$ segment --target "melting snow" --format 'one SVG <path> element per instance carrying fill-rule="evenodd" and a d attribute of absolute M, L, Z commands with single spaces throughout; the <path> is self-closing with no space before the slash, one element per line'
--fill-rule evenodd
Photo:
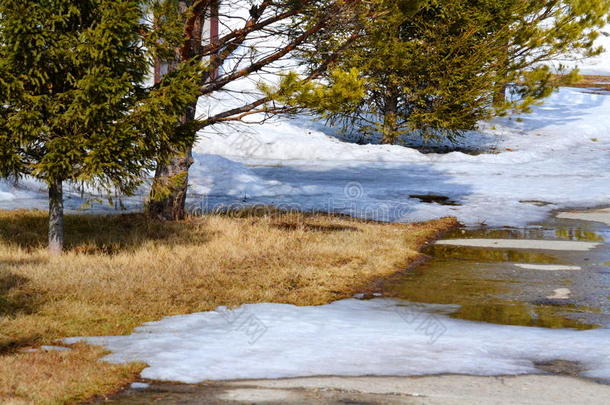
<path fill-rule="evenodd" d="M 365 145 L 343 142 L 332 136 L 334 131 L 303 116 L 294 119 L 270 121 L 262 125 L 238 126 L 226 129 L 227 136 L 216 133 L 201 133 L 201 139 L 196 149 L 195 159 L 201 168 L 194 171 L 193 190 L 200 193 L 207 203 L 239 202 L 288 205 L 292 208 L 335 211 L 368 218 L 391 221 L 423 220 L 451 215 L 470 225 L 484 223 L 491 226 L 522 225 L 544 219 L 553 210 L 567 207 L 605 205 L 610 201 L 610 97 L 606 95 L 590 94 L 580 89 L 562 88 L 531 114 L 518 117 L 497 119 L 484 125 L 481 131 L 468 133 L 459 146 L 493 148 L 496 153 L 484 153 L 476 156 L 458 152 L 446 154 L 423 154 L 413 148 L 373 144 Z M 422 202 L 409 196 L 426 194 L 441 195 L 456 203 L 452 205 Z M 219 155 L 231 160 L 235 166 L 228 170 L 225 162 L 217 160 Z M 536 205 L 531 201 L 545 201 Z M 244 177 L 244 170 L 251 177 Z"/>
<path fill-rule="evenodd" d="M 435 243 L 439 245 L 460 246 L 473 247 L 496 248 L 521 249 L 556 250 L 563 251 L 588 251 L 600 245 L 600 243 L 576 241 L 548 240 L 507 239 L 451 239 L 447 240 L 440 240 Z"/>
<path fill-rule="evenodd" d="M 547 265 L 525 264 L 515 264 L 515 266 L 524 269 L 532 270 L 549 271 L 580 271 L 583 269 L 579 266 L 574 266 L 552 265 Z"/>
<path fill-rule="evenodd" d="M 332 211 L 386 221 L 413 221 L 453 215 L 467 225 L 519 226 L 544 219 L 553 210 L 569 207 L 604 206 L 610 201 L 610 99 L 608 95 L 590 94 L 579 89 L 562 88 L 531 114 L 512 119 L 504 118 L 483 125 L 482 131 L 468 133 L 460 146 L 493 148 L 496 153 L 485 153 L 475 156 L 459 152 L 444 154 L 423 154 L 412 148 L 382 145 L 359 145 L 338 140 L 331 129 L 304 116 L 267 122 L 262 125 L 239 125 L 217 128 L 218 132 L 201 133 L 191 173 L 190 209 L 212 210 L 218 206 L 263 204 L 295 209 Z M 46 207 L 46 192 L 39 182 L 25 179 L 18 188 L 0 180 L 0 208 Z M 440 195 L 453 202 L 449 205 L 422 201 L 410 195 Z M 66 207 L 76 210 L 82 203 L 77 193 L 67 193 Z M 141 209 L 146 190 L 142 189 L 142 195 L 126 204 L 131 208 Z M 201 100 L 200 113 L 205 107 L 205 100 Z M 237 103 L 233 98 L 225 103 Z M 213 100 L 220 106 L 222 100 Z"/>
<path fill-rule="evenodd" d="M 150 379 L 196 383 L 208 380 L 273 378 L 324 375 L 354 376 L 375 375 L 419 375 L 445 373 L 459 373 L 477 375 L 495 375 L 537 373 L 534 363 L 561 359 L 583 363 L 587 370 L 582 374 L 589 377 L 610 378 L 610 329 L 579 331 L 498 325 L 453 319 L 444 314 L 455 310 L 453 306 L 415 304 L 387 299 L 360 300 L 349 299 L 322 306 L 306 307 L 278 304 L 263 304 L 247 305 L 231 311 L 221 308 L 216 311 L 171 317 L 139 327 L 129 336 L 64 339 L 67 344 L 82 340 L 104 346 L 113 352 L 104 359 L 113 362 L 143 361 L 149 365 L 141 376 Z"/>

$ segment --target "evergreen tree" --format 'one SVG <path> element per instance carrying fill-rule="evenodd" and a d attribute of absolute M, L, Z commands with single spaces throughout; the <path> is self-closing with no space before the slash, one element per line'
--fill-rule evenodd
<path fill-rule="evenodd" d="M 57 254 L 63 249 L 63 185 L 67 182 L 87 183 L 101 190 L 115 190 L 125 193 L 133 192 L 140 182 L 145 171 L 153 169 L 157 159 L 174 144 L 193 142 L 183 134 L 173 131 L 186 105 L 191 105 L 199 84 L 195 78 L 201 74 L 198 63 L 185 64 L 155 88 L 145 88 L 142 84 L 150 70 L 151 63 L 141 39 L 148 34 L 149 28 L 143 24 L 143 11 L 138 0 L 1 0 L 0 5 L 0 176 L 17 178 L 26 175 L 45 181 L 49 190 L 49 251 Z"/>
<path fill-rule="evenodd" d="M 155 39 L 170 66 L 176 67 L 195 59 L 206 62 L 207 69 L 201 76 L 202 85 L 196 95 L 213 99 L 216 94 L 224 92 L 236 81 L 272 69 L 277 73 L 281 62 L 291 58 L 287 71 L 295 68 L 295 56 L 324 43 L 324 53 L 319 52 L 319 58 L 301 71 L 302 75 L 298 77 L 288 74 L 284 77 L 282 87 L 273 90 L 266 88 L 260 98 L 252 100 L 249 94 L 244 93 L 244 104 L 209 116 L 195 116 L 196 103 L 185 109 L 182 124 L 177 127 L 177 131 L 190 131 L 193 137 L 198 130 L 217 124 L 260 115 L 267 116 L 295 111 L 294 105 L 279 105 L 276 100 L 307 101 L 309 107 L 313 99 L 329 98 L 334 90 L 324 91 L 318 86 L 309 85 L 327 71 L 334 71 L 333 81 L 341 81 L 346 88 L 358 88 L 358 82 L 344 83 L 352 78 L 351 69 L 343 69 L 344 74 L 339 74 L 332 68 L 342 53 L 363 31 L 365 21 L 375 15 L 380 0 L 276 0 L 149 0 L 158 34 Z M 156 218 L 174 220 L 184 218 L 189 168 L 193 162 L 190 144 L 187 148 L 175 148 L 169 160 L 158 165 L 150 199 L 149 214 Z M 218 10 L 222 29 L 218 38 L 211 41 L 202 37 L 202 30 L 207 19 Z M 294 93 L 303 93 L 294 97 L 287 95 L 288 88 Z M 349 105 L 352 97 L 342 97 Z"/>
<path fill-rule="evenodd" d="M 429 0 L 421 3 L 414 14 L 410 3 L 402 0 L 388 0 L 383 3 L 386 13 L 367 26 L 367 33 L 341 60 L 340 67 L 359 69 L 366 79 L 367 95 L 356 109 L 351 108 L 331 114 L 331 123 L 339 124 L 346 130 L 370 135 L 381 134 L 383 143 L 396 143 L 404 134 L 415 134 L 426 137 L 446 136 L 453 138 L 465 130 L 474 129 L 478 121 L 512 110 L 527 111 L 532 104 L 549 95 L 558 83 L 552 81 L 551 65 L 555 60 L 593 56 L 601 51 L 593 46 L 597 28 L 605 24 L 610 5 L 608 0 Z M 315 64 L 320 57 L 315 53 L 304 55 Z M 507 90 L 513 95 L 506 101 Z"/>

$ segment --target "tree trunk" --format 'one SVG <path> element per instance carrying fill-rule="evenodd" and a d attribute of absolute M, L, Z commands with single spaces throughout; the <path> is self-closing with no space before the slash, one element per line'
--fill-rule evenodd
<path fill-rule="evenodd" d="M 398 105 L 398 97 L 393 91 L 388 91 L 385 97 L 383 115 L 382 140 L 382 144 L 393 144 L 396 142 L 398 135 L 397 121 Z"/>
<path fill-rule="evenodd" d="M 49 185 L 49 222 L 48 245 L 48 252 L 53 255 L 58 255 L 62 253 L 64 245 L 64 215 L 63 196 L 62 181 L 55 181 Z"/>
<path fill-rule="evenodd" d="M 193 162 L 192 153 L 190 148 L 186 151 L 180 152 L 178 151 L 171 157 L 167 163 L 159 163 L 155 175 L 148 207 L 148 213 L 151 217 L 166 221 L 179 220 L 184 219 L 186 215 L 185 208 L 186 199 L 188 188 L 188 175 L 189 169 Z"/>
<path fill-rule="evenodd" d="M 190 167 L 193 163 L 192 152 L 192 146 L 185 150 L 175 150 L 166 162 L 158 162 L 148 205 L 148 213 L 151 217 L 167 221 L 184 219 L 187 211 L 185 206 L 188 188 L 188 176 Z M 193 16 L 192 22 L 186 15 L 186 10 L 193 5 L 193 1 L 180 0 L 178 7 L 185 17 L 185 32 L 188 39 L 182 47 L 176 50 L 176 59 L 172 61 L 156 61 L 159 67 L 155 69 L 155 82 L 160 82 L 164 74 L 176 69 L 180 63 L 190 60 L 200 54 L 200 49 L 204 41 L 216 41 L 218 34 L 218 2 L 211 2 L 210 11 L 206 14 L 205 10 L 199 10 L 198 14 Z M 189 123 L 195 119 L 197 102 L 187 108 L 181 124 Z M 206 15 L 210 16 L 207 38 L 203 38 L 203 33 L 206 20 Z"/>
<path fill-rule="evenodd" d="M 494 91 L 493 102 L 494 105 L 501 105 L 506 102 L 506 93 L 508 88 L 508 84 L 504 82 L 500 82 L 496 84 L 496 87 Z"/>
<path fill-rule="evenodd" d="M 166 221 L 181 220 L 185 218 L 186 214 L 186 199 L 188 190 L 189 170 L 194 161 L 192 155 L 192 148 L 190 147 L 186 150 L 181 151 L 176 150 L 167 162 L 159 162 L 156 171 L 150 195 L 150 200 L 148 204 L 148 214 L 154 218 Z M 196 112 L 197 103 L 195 101 L 189 108 L 183 120 L 184 124 L 194 120 Z"/>

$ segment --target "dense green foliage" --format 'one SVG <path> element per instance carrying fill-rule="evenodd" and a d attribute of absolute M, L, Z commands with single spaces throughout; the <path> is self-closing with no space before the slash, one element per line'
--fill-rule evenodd
<path fill-rule="evenodd" d="M 557 83 L 552 81 L 552 72 L 562 70 L 556 60 L 592 56 L 600 52 L 593 44 L 598 28 L 604 25 L 610 6 L 608 0 L 430 0 L 421 2 L 416 12 L 412 12 L 412 3 L 399 0 L 382 0 L 382 6 L 386 12 L 366 27 L 366 35 L 339 60 L 342 69 L 358 69 L 366 79 L 367 95 L 356 109 L 351 108 L 331 115 L 331 121 L 342 125 L 344 129 L 367 135 L 381 134 L 385 143 L 398 142 L 402 135 L 414 133 L 426 137 L 443 136 L 454 137 L 464 130 L 474 129 L 478 121 L 512 110 L 527 111 L 531 105 L 550 94 Z M 311 53 L 308 58 L 315 61 L 317 56 Z"/>
<path fill-rule="evenodd" d="M 101 190 L 116 190 L 129 193 L 138 185 L 145 170 L 152 168 L 170 144 L 193 141 L 174 131 L 186 106 L 195 100 L 198 87 L 199 64 L 186 63 L 155 88 L 147 88 L 143 85 L 150 71 L 151 61 L 141 41 L 149 29 L 142 23 L 143 11 L 138 0 L 3 0 L 0 4 L 0 177 L 32 176 L 60 189 L 65 181 L 87 183 Z"/>
<path fill-rule="evenodd" d="M 164 144 L 174 141 L 169 130 L 179 119 L 185 104 L 193 100 L 197 83 L 192 78 L 195 68 L 191 65 L 167 80 L 164 86 L 149 90 L 142 87 L 151 66 L 139 39 L 144 28 L 140 23 L 141 11 L 137 1 L 83 0 L 5 0 L 0 5 L 0 175 L 5 177 L 27 174 L 48 182 L 59 180 L 92 182 L 101 186 L 112 186 L 128 192 L 138 182 L 143 169 L 150 168 Z"/>

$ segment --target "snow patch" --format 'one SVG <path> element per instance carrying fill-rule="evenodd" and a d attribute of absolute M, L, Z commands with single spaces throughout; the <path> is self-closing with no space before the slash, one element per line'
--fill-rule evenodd
<path fill-rule="evenodd" d="M 567 288 L 560 288 L 554 290 L 554 294 L 546 297 L 548 299 L 552 299 L 565 300 L 570 298 L 571 294 L 571 290 Z"/>
<path fill-rule="evenodd" d="M 557 215 L 558 218 L 568 219 L 572 219 L 588 221 L 604 223 L 610 226 L 610 208 L 605 208 L 607 209 L 602 209 L 593 211 L 573 212 L 562 212 Z"/>
<path fill-rule="evenodd" d="M 491 248 L 512 249 L 527 249 L 544 250 L 567 251 L 588 251 L 600 246 L 600 243 L 576 241 L 548 240 L 507 239 L 450 239 L 448 240 L 440 240 L 435 243 L 439 245 Z"/>
<path fill-rule="evenodd" d="M 549 271 L 582 271 L 582 268 L 579 266 L 574 266 L 552 265 L 547 265 L 525 264 L 515 264 L 515 266 L 524 269 L 530 270 Z"/>
<path fill-rule="evenodd" d="M 360 300 L 349 299 L 322 306 L 306 307 L 268 303 L 247 305 L 231 311 L 222 310 L 170 317 L 138 327 L 131 336 L 80 338 L 64 339 L 69 344 L 81 341 L 104 346 L 113 352 L 104 360 L 119 363 L 139 361 L 149 364 L 141 375 L 148 379 L 197 383 L 207 380 L 256 379 L 325 375 L 349 376 L 382 375 L 404 376 L 449 373 L 480 375 L 497 375 L 538 373 L 534 363 L 558 360 L 576 361 L 585 365 L 584 377 L 610 378 L 610 329 L 581 331 L 487 324 L 454 319 L 443 314 L 455 310 L 454 306 L 427 305 L 387 299 Z"/>

